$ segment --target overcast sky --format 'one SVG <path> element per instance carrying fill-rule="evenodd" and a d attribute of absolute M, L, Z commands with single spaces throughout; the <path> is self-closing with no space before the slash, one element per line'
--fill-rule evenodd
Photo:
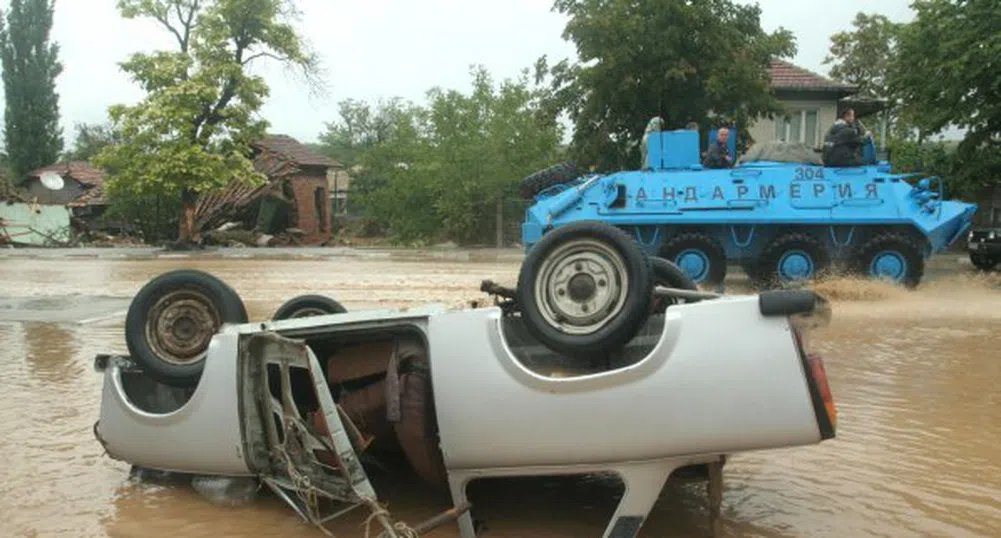
<path fill-rule="evenodd" d="M 271 96 L 262 112 L 272 124 L 272 132 L 289 134 L 303 141 L 313 141 L 337 115 L 337 103 L 345 98 L 374 99 L 398 96 L 420 102 L 430 87 L 468 88 L 470 64 L 484 64 L 496 78 L 513 77 L 544 53 L 556 60 L 575 55 L 573 47 L 561 39 L 565 19 L 550 11 L 552 0 L 298 0 L 303 16 L 298 26 L 322 60 L 329 91 L 322 97 L 311 99 L 306 86 L 277 68 L 262 69 L 271 87 Z M 142 96 L 138 89 L 116 65 L 134 51 L 171 47 L 170 35 L 151 23 L 121 20 L 115 8 L 116 0 L 57 0 L 53 36 L 60 45 L 64 71 L 58 80 L 62 120 L 68 146 L 72 142 L 74 123 L 104 121 L 108 106 L 119 102 L 132 103 Z M 823 64 L 831 34 L 849 28 L 856 11 L 878 11 L 899 22 L 911 21 L 910 0 L 760 0 L 763 27 L 770 32 L 781 25 L 794 33 L 798 44 L 797 65 L 825 74 L 829 70 Z"/>

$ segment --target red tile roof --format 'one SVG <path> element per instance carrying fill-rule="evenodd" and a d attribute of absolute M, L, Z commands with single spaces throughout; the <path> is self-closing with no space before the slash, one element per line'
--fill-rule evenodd
<path fill-rule="evenodd" d="M 58 163 L 38 169 L 28 174 L 29 178 L 37 178 L 46 172 L 53 172 L 58 174 L 65 178 L 71 178 L 86 186 L 95 187 L 99 187 L 103 185 L 106 174 L 103 170 L 95 167 L 86 161 L 71 161 Z"/>
<path fill-rule="evenodd" d="M 772 89 L 795 90 L 832 91 L 851 92 L 857 90 L 855 86 L 835 81 L 785 61 L 777 59 L 772 59 L 770 69 L 771 83 Z"/>
<path fill-rule="evenodd" d="M 317 153 L 307 146 L 301 143 L 292 137 L 285 135 L 270 135 L 254 144 L 254 145 L 264 150 L 280 155 L 281 157 L 298 165 L 305 166 L 326 166 L 330 167 L 341 166 L 338 162 Z"/>

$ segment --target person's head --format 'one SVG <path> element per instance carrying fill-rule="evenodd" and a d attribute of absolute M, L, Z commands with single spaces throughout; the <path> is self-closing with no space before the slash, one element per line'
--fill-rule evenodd
<path fill-rule="evenodd" d="M 718 130 L 717 135 L 717 142 L 721 144 L 721 145 L 725 145 L 728 141 L 729 135 L 729 128 L 723 127 Z"/>
<path fill-rule="evenodd" d="M 841 118 L 849 124 L 854 123 L 855 119 L 855 112 L 853 108 L 847 108 L 841 113 Z"/>

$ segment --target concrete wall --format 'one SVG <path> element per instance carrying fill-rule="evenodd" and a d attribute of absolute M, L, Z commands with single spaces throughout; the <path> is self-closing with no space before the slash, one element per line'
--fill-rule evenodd
<path fill-rule="evenodd" d="M 303 240 L 308 244 L 318 244 L 330 239 L 331 235 L 331 207 L 326 175 L 305 173 L 290 178 L 295 198 L 295 211 L 297 218 L 295 226 L 305 233 Z M 319 205 L 316 201 L 319 196 Z M 318 208 L 321 214 L 316 213 Z"/>
<path fill-rule="evenodd" d="M 0 237 L 8 237 L 13 242 L 37 245 L 45 245 L 53 242 L 68 241 L 70 237 L 70 209 L 64 206 L 0 202 Z"/>
<path fill-rule="evenodd" d="M 822 144 L 824 135 L 837 118 L 837 102 L 833 100 L 789 98 L 779 99 L 786 110 L 786 114 L 799 121 L 799 138 L 794 141 L 808 142 L 804 129 L 805 119 L 802 115 L 802 111 L 815 111 L 817 115 L 817 121 L 814 130 L 814 137 L 812 146 L 819 148 Z M 776 140 L 776 123 L 785 121 L 783 116 L 778 116 L 773 119 L 763 118 L 752 125 L 749 129 L 752 136 L 757 143 Z"/>
<path fill-rule="evenodd" d="M 29 179 L 25 186 L 29 201 L 36 197 L 39 204 L 56 204 L 61 205 L 76 200 L 85 190 L 81 184 L 72 179 L 64 177 L 64 187 L 56 191 L 51 190 L 42 185 L 40 180 L 36 178 Z"/>

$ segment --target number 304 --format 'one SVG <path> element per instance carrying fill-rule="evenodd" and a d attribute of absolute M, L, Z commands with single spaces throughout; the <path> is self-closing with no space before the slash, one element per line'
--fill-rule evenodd
<path fill-rule="evenodd" d="M 820 179 L 824 179 L 824 174 L 823 169 L 817 168 L 819 169 L 809 168 L 800 167 L 795 169 L 795 180 L 803 180 Z"/>

